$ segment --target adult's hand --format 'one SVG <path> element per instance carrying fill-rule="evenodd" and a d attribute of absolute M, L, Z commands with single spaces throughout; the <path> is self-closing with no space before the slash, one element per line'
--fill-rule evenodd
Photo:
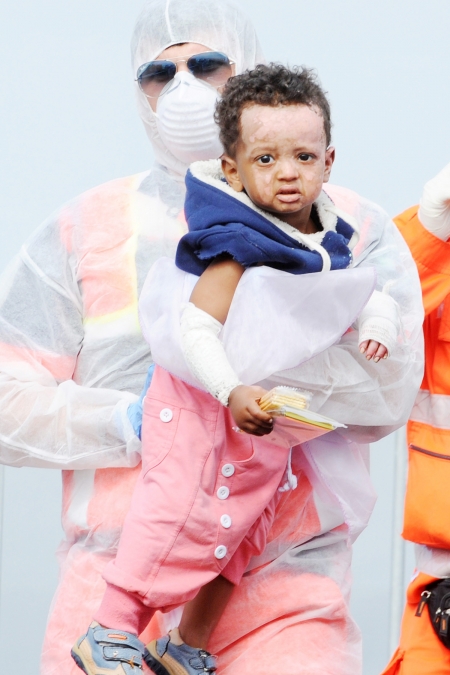
<path fill-rule="evenodd" d="M 141 438 L 143 408 L 143 401 L 151 382 L 153 375 L 155 366 L 153 363 L 148 369 L 146 378 L 143 389 L 138 400 L 136 402 L 129 405 L 127 411 L 127 416 L 133 427 L 135 434 L 140 440 Z"/>
<path fill-rule="evenodd" d="M 418 214 L 419 219 L 423 226 L 431 233 L 443 241 L 447 241 L 450 237 L 450 163 L 439 174 L 425 184 Z"/>

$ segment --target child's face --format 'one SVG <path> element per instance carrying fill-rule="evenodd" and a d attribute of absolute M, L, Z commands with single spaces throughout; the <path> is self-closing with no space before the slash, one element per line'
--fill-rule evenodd
<path fill-rule="evenodd" d="M 228 183 L 237 191 L 245 190 L 252 201 L 259 207 L 275 214 L 281 219 L 307 233 L 312 204 L 319 196 L 323 183 L 328 181 L 335 154 L 334 148 L 327 148 L 323 119 L 318 109 L 299 104 L 273 107 L 254 104 L 243 109 L 240 122 L 240 137 L 237 144 L 235 158 L 224 155 L 222 159 L 222 167 Z"/>

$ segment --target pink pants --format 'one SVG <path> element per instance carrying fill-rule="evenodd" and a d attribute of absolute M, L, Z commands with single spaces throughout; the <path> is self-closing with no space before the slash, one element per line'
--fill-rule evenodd
<path fill-rule="evenodd" d="M 157 366 L 144 403 L 142 470 L 135 489 L 130 510 L 125 521 L 116 559 L 107 565 L 103 576 L 109 587 L 97 618 L 103 625 L 120 628 L 112 623 L 112 604 L 141 605 L 145 616 L 145 608 L 168 610 L 193 598 L 201 587 L 220 574 L 236 584 L 240 581 L 251 557 L 263 551 L 280 494 L 277 489 L 285 472 L 288 450 L 275 445 L 267 439 L 236 432 L 230 411 L 208 394 L 192 387 Z"/>

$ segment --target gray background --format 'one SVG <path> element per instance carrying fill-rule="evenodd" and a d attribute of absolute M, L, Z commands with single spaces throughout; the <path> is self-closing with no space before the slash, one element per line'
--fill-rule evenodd
<path fill-rule="evenodd" d="M 0 56 L 2 67 L 0 106 L 0 207 L 1 229 L 0 265 L 2 269 L 31 231 L 53 210 L 78 193 L 107 180 L 146 169 L 151 161 L 151 151 L 133 105 L 128 43 L 141 0 L 38 0 L 15 0 L 0 6 Z M 393 215 L 418 201 L 423 183 L 450 160 L 450 138 L 448 131 L 450 49 L 449 44 L 450 3 L 446 0 L 318 0 L 308 3 L 302 0 L 240 0 L 253 19 L 268 59 L 317 67 L 332 102 L 337 159 L 332 178 L 381 204 Z M 1 671 L 36 675 L 48 607 L 58 579 L 54 553 L 61 535 L 59 520 L 60 478 L 58 471 L 5 469 L 5 496 L 0 615 Z M 372 475 L 380 496 L 371 524 L 355 546 L 353 610 L 364 634 L 365 675 L 377 675 L 389 658 L 388 642 L 392 525 L 394 443 L 391 437 L 373 446 Z M 413 566 L 409 551 L 405 567 L 405 582 Z"/>

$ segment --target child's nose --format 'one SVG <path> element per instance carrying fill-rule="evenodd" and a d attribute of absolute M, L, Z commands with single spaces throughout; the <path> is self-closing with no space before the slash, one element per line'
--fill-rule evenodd
<path fill-rule="evenodd" d="M 299 168 L 298 163 L 294 160 L 287 159 L 279 162 L 278 169 L 278 177 L 283 180 L 293 180 L 297 178 L 299 174 Z"/>

